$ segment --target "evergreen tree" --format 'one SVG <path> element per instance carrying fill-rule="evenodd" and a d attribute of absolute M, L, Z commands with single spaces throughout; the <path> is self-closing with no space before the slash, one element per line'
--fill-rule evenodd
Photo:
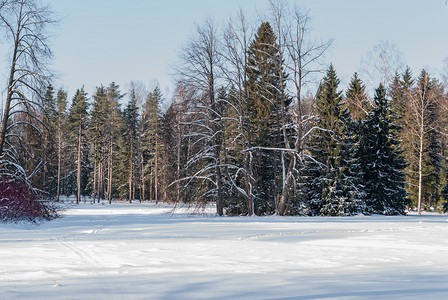
<path fill-rule="evenodd" d="M 162 146 L 161 151 L 161 160 L 163 163 L 163 179 L 162 183 L 163 199 L 169 202 L 175 202 L 179 200 L 179 192 L 178 183 L 173 185 L 180 177 L 178 173 L 180 170 L 180 163 L 177 158 L 180 158 L 180 153 L 178 153 L 179 133 L 179 127 L 176 121 L 178 112 L 175 104 L 171 104 L 162 116 L 160 120 L 160 137 Z"/>
<path fill-rule="evenodd" d="M 135 187 L 137 182 L 136 178 L 138 178 L 137 173 L 138 173 L 137 162 L 139 147 L 138 141 L 140 125 L 140 122 L 135 91 L 134 88 L 131 92 L 129 102 L 123 112 L 123 120 L 122 118 L 123 126 L 121 154 L 122 158 L 120 162 L 122 167 L 122 183 L 127 182 L 127 187 L 124 192 L 120 192 L 121 195 L 126 195 L 130 203 L 135 199 Z"/>
<path fill-rule="evenodd" d="M 107 178 L 107 183 L 106 198 L 111 205 L 113 196 L 118 196 L 118 188 L 120 184 L 116 179 L 120 176 L 120 170 L 117 166 L 120 160 L 119 153 L 119 140 L 121 133 L 122 115 L 119 102 L 124 96 L 120 91 L 119 86 L 113 82 L 107 87 L 105 96 L 106 104 L 106 115 L 107 117 L 105 133 L 106 143 L 105 155 L 107 163 L 107 170 L 106 174 Z"/>
<path fill-rule="evenodd" d="M 93 94 L 93 104 L 90 113 L 91 125 L 89 128 L 89 138 L 92 145 L 91 158 L 94 166 L 92 175 L 90 176 L 93 193 L 92 195 L 94 199 L 98 199 L 98 202 L 106 197 L 107 179 L 108 179 L 107 172 L 107 154 L 109 150 L 108 144 L 109 140 L 107 138 L 110 132 L 109 128 L 110 116 L 110 106 L 106 94 L 106 88 L 102 85 L 96 88 L 95 96 Z"/>
<path fill-rule="evenodd" d="M 448 212 L 448 182 L 447 180 L 441 191 L 441 195 L 443 199 L 445 201 L 442 205 L 442 209 L 444 212 Z M 444 171 L 445 173 L 445 178 L 448 178 L 448 169 L 446 166 Z"/>
<path fill-rule="evenodd" d="M 360 120 L 364 120 L 367 116 L 371 108 L 371 106 L 369 102 L 368 97 L 365 90 L 366 90 L 365 86 L 360 78 L 359 78 L 357 73 L 355 72 L 353 77 L 346 92 L 346 97 L 344 101 L 347 107 L 350 112 L 351 118 L 356 122 L 360 122 Z"/>
<path fill-rule="evenodd" d="M 143 112 L 143 129 L 142 136 L 144 156 L 143 167 L 144 186 L 149 188 L 149 198 L 158 201 L 159 197 L 160 175 L 161 175 L 160 170 L 161 166 L 160 161 L 160 150 L 161 144 L 159 120 L 160 122 L 161 112 L 160 107 L 162 100 L 162 94 L 159 88 L 157 86 L 148 96 L 144 105 Z"/>
<path fill-rule="evenodd" d="M 58 203 L 61 192 L 61 190 L 64 194 L 65 190 L 63 183 L 64 175 L 67 171 L 65 164 L 66 156 L 66 138 L 64 129 L 66 120 L 67 112 L 67 94 L 64 90 L 60 89 L 57 94 L 56 103 L 57 110 L 56 111 L 56 120 L 55 118 L 56 126 L 57 154 L 57 181 L 56 196 L 56 200 Z"/>
<path fill-rule="evenodd" d="M 399 125 L 399 129 L 397 138 L 399 141 L 399 145 L 407 162 L 407 167 L 405 168 L 406 182 L 411 183 L 406 185 L 406 187 L 408 194 L 408 205 L 414 197 L 414 193 L 418 185 L 414 185 L 418 180 L 417 172 L 415 170 L 416 163 L 415 162 L 415 151 L 413 151 L 415 141 L 411 131 L 411 112 L 412 92 L 414 81 L 412 78 L 412 72 L 408 66 L 402 74 L 396 72 L 390 85 L 388 93 L 391 99 L 391 108 L 396 118 L 396 124 Z"/>
<path fill-rule="evenodd" d="M 397 118 L 391 108 L 390 102 L 386 97 L 386 90 L 381 84 L 376 91 L 374 99 L 375 105 L 373 110 L 362 126 L 362 134 L 359 153 L 360 159 L 360 164 L 363 168 L 365 189 L 367 194 L 367 213 L 382 214 L 392 215 L 405 213 L 406 198 L 404 175 L 403 171 L 406 165 L 397 139 L 399 127 L 395 122 Z"/>
<path fill-rule="evenodd" d="M 338 90 L 339 80 L 332 65 L 331 65 L 318 90 L 314 108 L 318 117 L 315 123 L 316 130 L 313 133 L 309 142 L 310 152 L 313 159 L 309 166 L 308 177 L 310 185 L 309 189 L 310 203 L 312 214 L 318 213 L 322 215 L 346 215 L 358 212 L 359 198 L 357 188 L 350 168 L 354 158 L 353 151 L 354 144 L 351 139 L 350 127 L 352 123 L 348 110 L 343 108 L 342 97 L 342 93 Z"/>
<path fill-rule="evenodd" d="M 48 193 L 48 196 L 52 198 L 56 196 L 57 184 L 57 144 L 55 143 L 56 139 L 57 117 L 57 106 L 56 99 L 54 96 L 54 88 L 50 83 L 43 98 L 43 114 L 42 121 L 45 127 L 43 130 L 43 142 L 41 146 L 43 167 L 41 175 L 42 189 Z"/>
<path fill-rule="evenodd" d="M 282 148 L 283 137 L 282 133 L 281 114 L 285 112 L 291 101 L 284 93 L 287 77 L 282 68 L 277 42 L 277 38 L 268 22 L 264 22 L 260 26 L 248 50 L 248 65 L 246 69 L 249 116 L 252 138 L 252 146 L 258 150 L 254 152 L 254 162 L 255 189 L 254 194 L 259 201 L 255 201 L 255 214 L 271 214 L 275 212 L 276 206 L 281 190 L 281 158 L 280 151 L 271 150 L 277 148 Z"/>
<path fill-rule="evenodd" d="M 409 105 L 411 100 L 411 96 L 412 90 L 414 83 L 412 76 L 412 72 L 408 66 L 401 75 L 397 71 L 395 74 L 389 87 L 389 95 L 391 99 L 391 108 L 394 112 L 397 118 L 397 123 L 401 126 L 405 125 L 409 116 Z"/>
<path fill-rule="evenodd" d="M 71 151 L 72 157 L 71 156 L 72 169 L 76 169 L 76 179 L 70 176 L 72 181 L 76 181 L 76 203 L 79 203 L 81 195 L 86 193 L 85 189 L 87 185 L 87 181 L 88 153 L 87 137 L 88 117 L 87 107 L 88 109 L 87 95 L 83 88 L 77 90 L 73 99 L 69 112 L 67 122 L 67 127 L 70 140 L 70 147 L 76 151 Z"/>

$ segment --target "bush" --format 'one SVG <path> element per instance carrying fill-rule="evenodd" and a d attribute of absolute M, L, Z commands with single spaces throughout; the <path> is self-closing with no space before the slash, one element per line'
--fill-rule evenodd
<path fill-rule="evenodd" d="M 47 220 L 54 219 L 57 215 L 56 209 L 50 206 L 50 204 L 40 200 L 40 198 L 37 193 L 33 192 L 31 188 L 27 184 L 21 181 L 4 176 L 0 178 L 0 222 L 37 221 L 44 219 Z"/>

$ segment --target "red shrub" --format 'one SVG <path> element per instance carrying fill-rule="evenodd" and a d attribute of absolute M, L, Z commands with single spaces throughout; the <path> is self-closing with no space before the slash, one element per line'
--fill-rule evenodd
<path fill-rule="evenodd" d="M 31 191 L 28 185 L 20 181 L 9 178 L 4 176 L 5 177 L 0 177 L 0 221 L 7 222 L 14 221 L 20 221 L 24 220 L 29 221 L 35 221 L 41 219 L 51 219 L 55 217 L 55 211 L 49 208 L 45 203 L 40 201 L 39 197 Z"/>

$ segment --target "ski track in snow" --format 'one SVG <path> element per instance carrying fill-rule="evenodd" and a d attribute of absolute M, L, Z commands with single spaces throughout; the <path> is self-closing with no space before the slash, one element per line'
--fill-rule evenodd
<path fill-rule="evenodd" d="M 267 299 L 376 299 L 380 297 L 398 299 L 448 299 L 448 219 L 447 215 L 330 217 L 214 217 L 210 210 L 200 215 L 191 215 L 188 209 L 180 209 L 173 215 L 172 207 L 165 205 L 120 203 L 111 205 L 83 204 L 67 208 L 63 218 L 37 225 L 23 224 L 0 224 L 0 299 Z"/>

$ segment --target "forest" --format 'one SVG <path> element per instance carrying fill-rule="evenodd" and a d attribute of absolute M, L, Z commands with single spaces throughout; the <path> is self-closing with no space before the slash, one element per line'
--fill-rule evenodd
<path fill-rule="evenodd" d="M 172 99 L 166 99 L 158 86 L 148 92 L 140 82 L 133 82 L 129 91 L 123 91 L 116 83 L 100 84 L 90 96 L 82 86 L 72 95 L 53 86 L 53 78 L 47 68 L 51 53 L 48 30 L 56 22 L 50 9 L 32 0 L 0 0 L 0 28 L 7 37 L 11 49 L 0 123 L 0 219 L 20 218 L 21 213 L 11 215 L 11 207 L 25 207 L 27 213 L 39 215 L 40 205 L 57 202 L 64 196 L 75 195 L 76 202 L 149 201 L 199 205 L 216 204 L 216 215 L 264 215 L 347 216 L 365 214 L 401 215 L 410 210 L 446 211 L 448 192 L 447 134 L 448 130 L 448 78 L 420 70 L 414 74 L 409 67 L 395 68 L 389 54 L 394 50 L 381 43 L 374 58 L 382 68 L 371 67 L 368 71 L 379 79 L 370 93 L 360 73 L 354 73 L 347 88 L 342 90 L 336 69 L 325 61 L 325 55 L 333 41 L 313 39 L 308 10 L 280 1 L 272 1 L 268 17 L 256 23 L 249 22 L 241 10 L 227 24 L 219 26 L 211 17 L 200 23 L 179 52 L 179 58 L 171 67 L 176 84 Z M 44 216 L 50 217 L 47 206 Z"/>

